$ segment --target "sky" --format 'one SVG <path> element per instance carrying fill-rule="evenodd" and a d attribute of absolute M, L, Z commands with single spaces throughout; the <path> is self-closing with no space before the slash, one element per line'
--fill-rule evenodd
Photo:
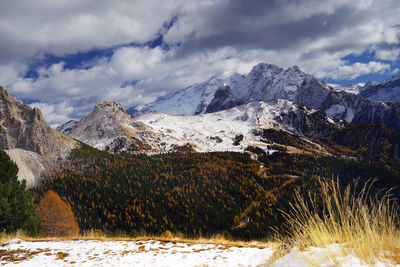
<path fill-rule="evenodd" d="M 97 103 L 103 100 L 119 101 L 126 108 L 151 102 L 158 97 L 228 71 L 247 74 L 254 65 L 263 62 L 286 68 L 297 65 L 305 72 L 327 82 L 345 85 L 373 80 L 379 81 L 400 73 L 400 4 L 398 0 L 211 0 L 184 1 L 177 0 L 0 0 L 0 85 L 6 88 L 13 96 L 34 107 L 40 108 L 49 124 L 54 127 L 72 119 L 80 119 L 92 110 Z"/>

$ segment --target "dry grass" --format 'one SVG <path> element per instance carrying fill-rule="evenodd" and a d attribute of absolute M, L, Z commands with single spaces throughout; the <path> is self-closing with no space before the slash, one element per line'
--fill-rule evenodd
<path fill-rule="evenodd" d="M 315 197 L 309 196 L 308 199 L 296 192 L 296 202 L 291 205 L 292 210 L 285 214 L 291 234 L 292 241 L 294 245 L 299 245 L 301 250 L 311 246 L 323 248 L 333 244 L 341 244 L 342 251 L 334 251 L 344 256 L 350 254 L 357 256 L 368 264 L 374 264 L 377 259 L 389 260 L 396 263 L 400 263 L 400 241 L 398 206 L 394 204 L 390 196 L 389 191 L 380 198 L 369 196 L 369 191 L 374 181 L 367 182 L 362 188 L 361 192 L 357 196 L 354 192 L 357 187 L 357 182 L 352 186 L 345 187 L 344 193 L 340 191 L 338 180 L 322 180 L 321 178 L 320 183 L 322 190 L 322 202 L 323 212 L 319 214 L 316 212 L 317 208 L 317 201 Z"/>
<path fill-rule="evenodd" d="M 159 236 L 149 235 L 145 235 L 136 237 L 122 236 L 115 236 L 111 237 L 101 232 L 92 231 L 87 234 L 83 235 L 72 236 L 66 237 L 47 237 L 33 238 L 25 235 L 21 232 L 16 232 L 18 233 L 10 235 L 4 234 L 0 234 L 0 245 L 5 242 L 9 240 L 18 238 L 27 241 L 35 242 L 48 241 L 59 241 L 82 240 L 114 241 L 133 241 L 137 242 L 156 241 L 168 243 L 169 242 L 176 243 L 180 242 L 190 244 L 206 244 L 223 245 L 227 248 L 232 247 L 250 247 L 265 248 L 270 247 L 276 245 L 270 242 L 250 241 L 234 241 L 225 239 L 222 235 L 217 235 L 210 237 L 191 238 L 167 236 L 163 234 Z"/>

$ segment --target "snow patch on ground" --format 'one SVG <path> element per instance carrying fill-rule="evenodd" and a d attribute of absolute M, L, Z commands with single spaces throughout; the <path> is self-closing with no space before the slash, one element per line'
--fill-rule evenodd
<path fill-rule="evenodd" d="M 301 251 L 297 248 L 292 249 L 289 253 L 279 259 L 272 264 L 271 263 L 271 267 L 295 266 L 298 267 L 321 266 L 366 266 L 371 266 L 371 265 L 357 257 L 350 252 L 341 245 L 337 244 L 333 244 L 324 248 L 310 247 L 303 251 Z M 388 266 L 399 266 L 387 261 L 381 260 L 376 260 L 373 266 L 379 267 Z"/>
<path fill-rule="evenodd" d="M 198 242 L 189 243 L 181 241 L 140 240 L 128 241 L 71 240 L 67 241 L 25 241 L 18 239 L 14 239 L 0 245 L 0 266 L 7 266 L 127 266 L 280 266 L 294 266 L 298 267 L 319 266 L 370 266 L 364 261 L 357 257 L 342 245 L 334 244 L 324 248 L 310 247 L 304 250 L 295 247 L 288 253 L 271 264 L 270 261 L 274 256 L 277 246 L 272 244 L 254 242 L 237 245 L 230 245 L 226 243 Z M 383 259 L 377 259 L 372 266 L 400 266 Z"/>
<path fill-rule="evenodd" d="M 0 266 L 69 266 L 73 265 L 78 266 L 258 266 L 265 263 L 272 256 L 274 249 L 251 243 L 242 247 L 231 246 L 224 244 L 202 243 L 166 242 L 153 240 L 143 241 L 106 241 L 86 240 L 64 241 L 30 242 L 19 240 L 12 240 L 0 246 Z M 4 250 L 7 250 L 10 257 L 4 256 Z"/>

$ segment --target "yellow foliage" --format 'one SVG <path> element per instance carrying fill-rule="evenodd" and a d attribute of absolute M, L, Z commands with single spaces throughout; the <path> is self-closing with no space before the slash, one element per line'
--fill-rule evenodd
<path fill-rule="evenodd" d="M 72 211 L 70 206 L 66 203 L 53 191 L 49 190 L 44 196 L 40 202 L 37 211 L 38 217 L 40 221 L 45 235 L 48 236 L 73 236 L 78 234 L 79 228 Z"/>

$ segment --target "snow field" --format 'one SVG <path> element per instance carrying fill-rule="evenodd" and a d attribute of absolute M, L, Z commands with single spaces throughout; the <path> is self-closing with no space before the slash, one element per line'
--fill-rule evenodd
<path fill-rule="evenodd" d="M 270 258 L 274 251 L 272 248 L 263 246 L 257 243 L 249 243 L 242 247 L 228 245 L 223 243 L 219 244 L 209 243 L 187 243 L 178 241 L 166 242 L 153 240 L 141 241 L 108 241 L 86 240 L 56 241 L 44 241 L 32 242 L 15 239 L 7 242 L 0 246 L 0 265 L 3 266 L 82 266 L 257 266 L 265 263 Z"/>

